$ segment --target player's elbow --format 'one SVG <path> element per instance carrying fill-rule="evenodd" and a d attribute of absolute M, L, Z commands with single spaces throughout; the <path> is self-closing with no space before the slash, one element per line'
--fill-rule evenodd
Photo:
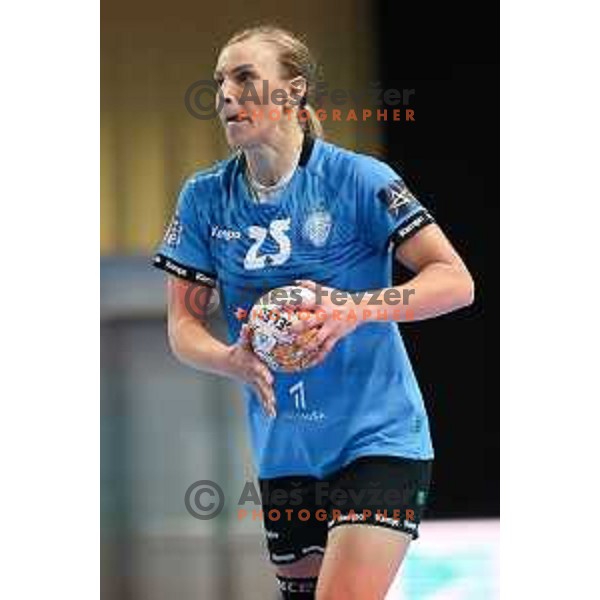
<path fill-rule="evenodd" d="M 185 356 L 186 355 L 183 341 L 182 328 L 182 323 L 176 319 L 169 318 L 168 323 L 168 339 L 169 347 L 174 356 L 182 363 L 186 363 Z"/>
<path fill-rule="evenodd" d="M 169 347 L 173 355 L 181 362 L 183 362 L 182 357 L 182 353 L 181 346 L 176 334 L 173 333 L 171 329 L 169 329 L 168 336 Z"/>
<path fill-rule="evenodd" d="M 475 284 L 473 278 L 468 270 L 464 266 L 458 270 L 457 275 L 455 289 L 456 297 L 459 307 L 466 307 L 473 304 L 475 297 Z"/>

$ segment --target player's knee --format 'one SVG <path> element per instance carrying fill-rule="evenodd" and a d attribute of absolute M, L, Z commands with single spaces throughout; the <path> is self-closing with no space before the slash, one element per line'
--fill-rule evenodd
<path fill-rule="evenodd" d="M 319 575 L 322 559 L 322 554 L 312 553 L 294 562 L 285 565 L 281 564 L 276 566 L 276 575 L 285 578 L 315 578 Z"/>
<path fill-rule="evenodd" d="M 318 587 L 315 597 L 315 600 L 360 600 L 366 596 L 354 587 L 337 584 L 338 585 L 326 584 Z"/>
<path fill-rule="evenodd" d="M 378 589 L 377 582 L 372 579 L 367 572 L 363 571 L 364 576 L 360 576 L 360 569 L 358 574 L 354 572 L 358 567 L 355 565 L 348 566 L 341 569 L 330 570 L 326 575 L 319 580 L 317 588 L 316 600 L 362 600 L 365 598 L 380 597 L 375 593 Z"/>

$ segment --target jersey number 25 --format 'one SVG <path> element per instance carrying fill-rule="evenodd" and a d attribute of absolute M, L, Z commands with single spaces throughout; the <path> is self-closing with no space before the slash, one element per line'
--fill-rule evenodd
<path fill-rule="evenodd" d="M 244 259 L 244 268 L 248 270 L 254 270 L 263 268 L 267 266 L 276 266 L 284 264 L 289 258 L 291 253 L 291 242 L 286 232 L 290 230 L 291 218 L 284 219 L 274 220 L 269 224 L 269 229 L 259 226 L 250 226 L 247 230 L 249 237 L 255 241 L 250 247 Z M 277 243 L 280 250 L 276 253 L 270 254 L 259 254 L 260 249 L 265 240 L 269 234 Z"/>

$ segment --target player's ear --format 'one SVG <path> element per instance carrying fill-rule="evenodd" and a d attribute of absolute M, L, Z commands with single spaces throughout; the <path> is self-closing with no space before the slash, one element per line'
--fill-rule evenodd
<path fill-rule="evenodd" d="M 288 106 L 292 107 L 299 106 L 302 99 L 306 96 L 307 92 L 307 84 L 306 79 L 302 76 L 298 76 L 290 80 L 289 87 L 290 85 Z"/>

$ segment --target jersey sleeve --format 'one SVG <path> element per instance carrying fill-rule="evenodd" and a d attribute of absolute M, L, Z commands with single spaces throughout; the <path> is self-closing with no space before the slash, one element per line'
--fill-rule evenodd
<path fill-rule="evenodd" d="M 386 250 L 391 243 L 398 245 L 409 239 L 424 227 L 434 222 L 433 217 L 420 203 L 410 191 L 400 176 L 386 164 L 372 157 L 362 156 L 357 164 L 357 187 L 358 201 L 357 212 L 359 232 L 366 243 L 379 250 Z"/>
<path fill-rule="evenodd" d="M 210 224 L 204 206 L 207 200 L 198 197 L 195 179 L 191 179 L 186 182 L 180 193 L 175 211 L 165 233 L 163 240 L 156 252 L 153 261 L 154 266 L 176 276 L 189 281 L 215 287 L 217 276 L 210 248 Z"/>

